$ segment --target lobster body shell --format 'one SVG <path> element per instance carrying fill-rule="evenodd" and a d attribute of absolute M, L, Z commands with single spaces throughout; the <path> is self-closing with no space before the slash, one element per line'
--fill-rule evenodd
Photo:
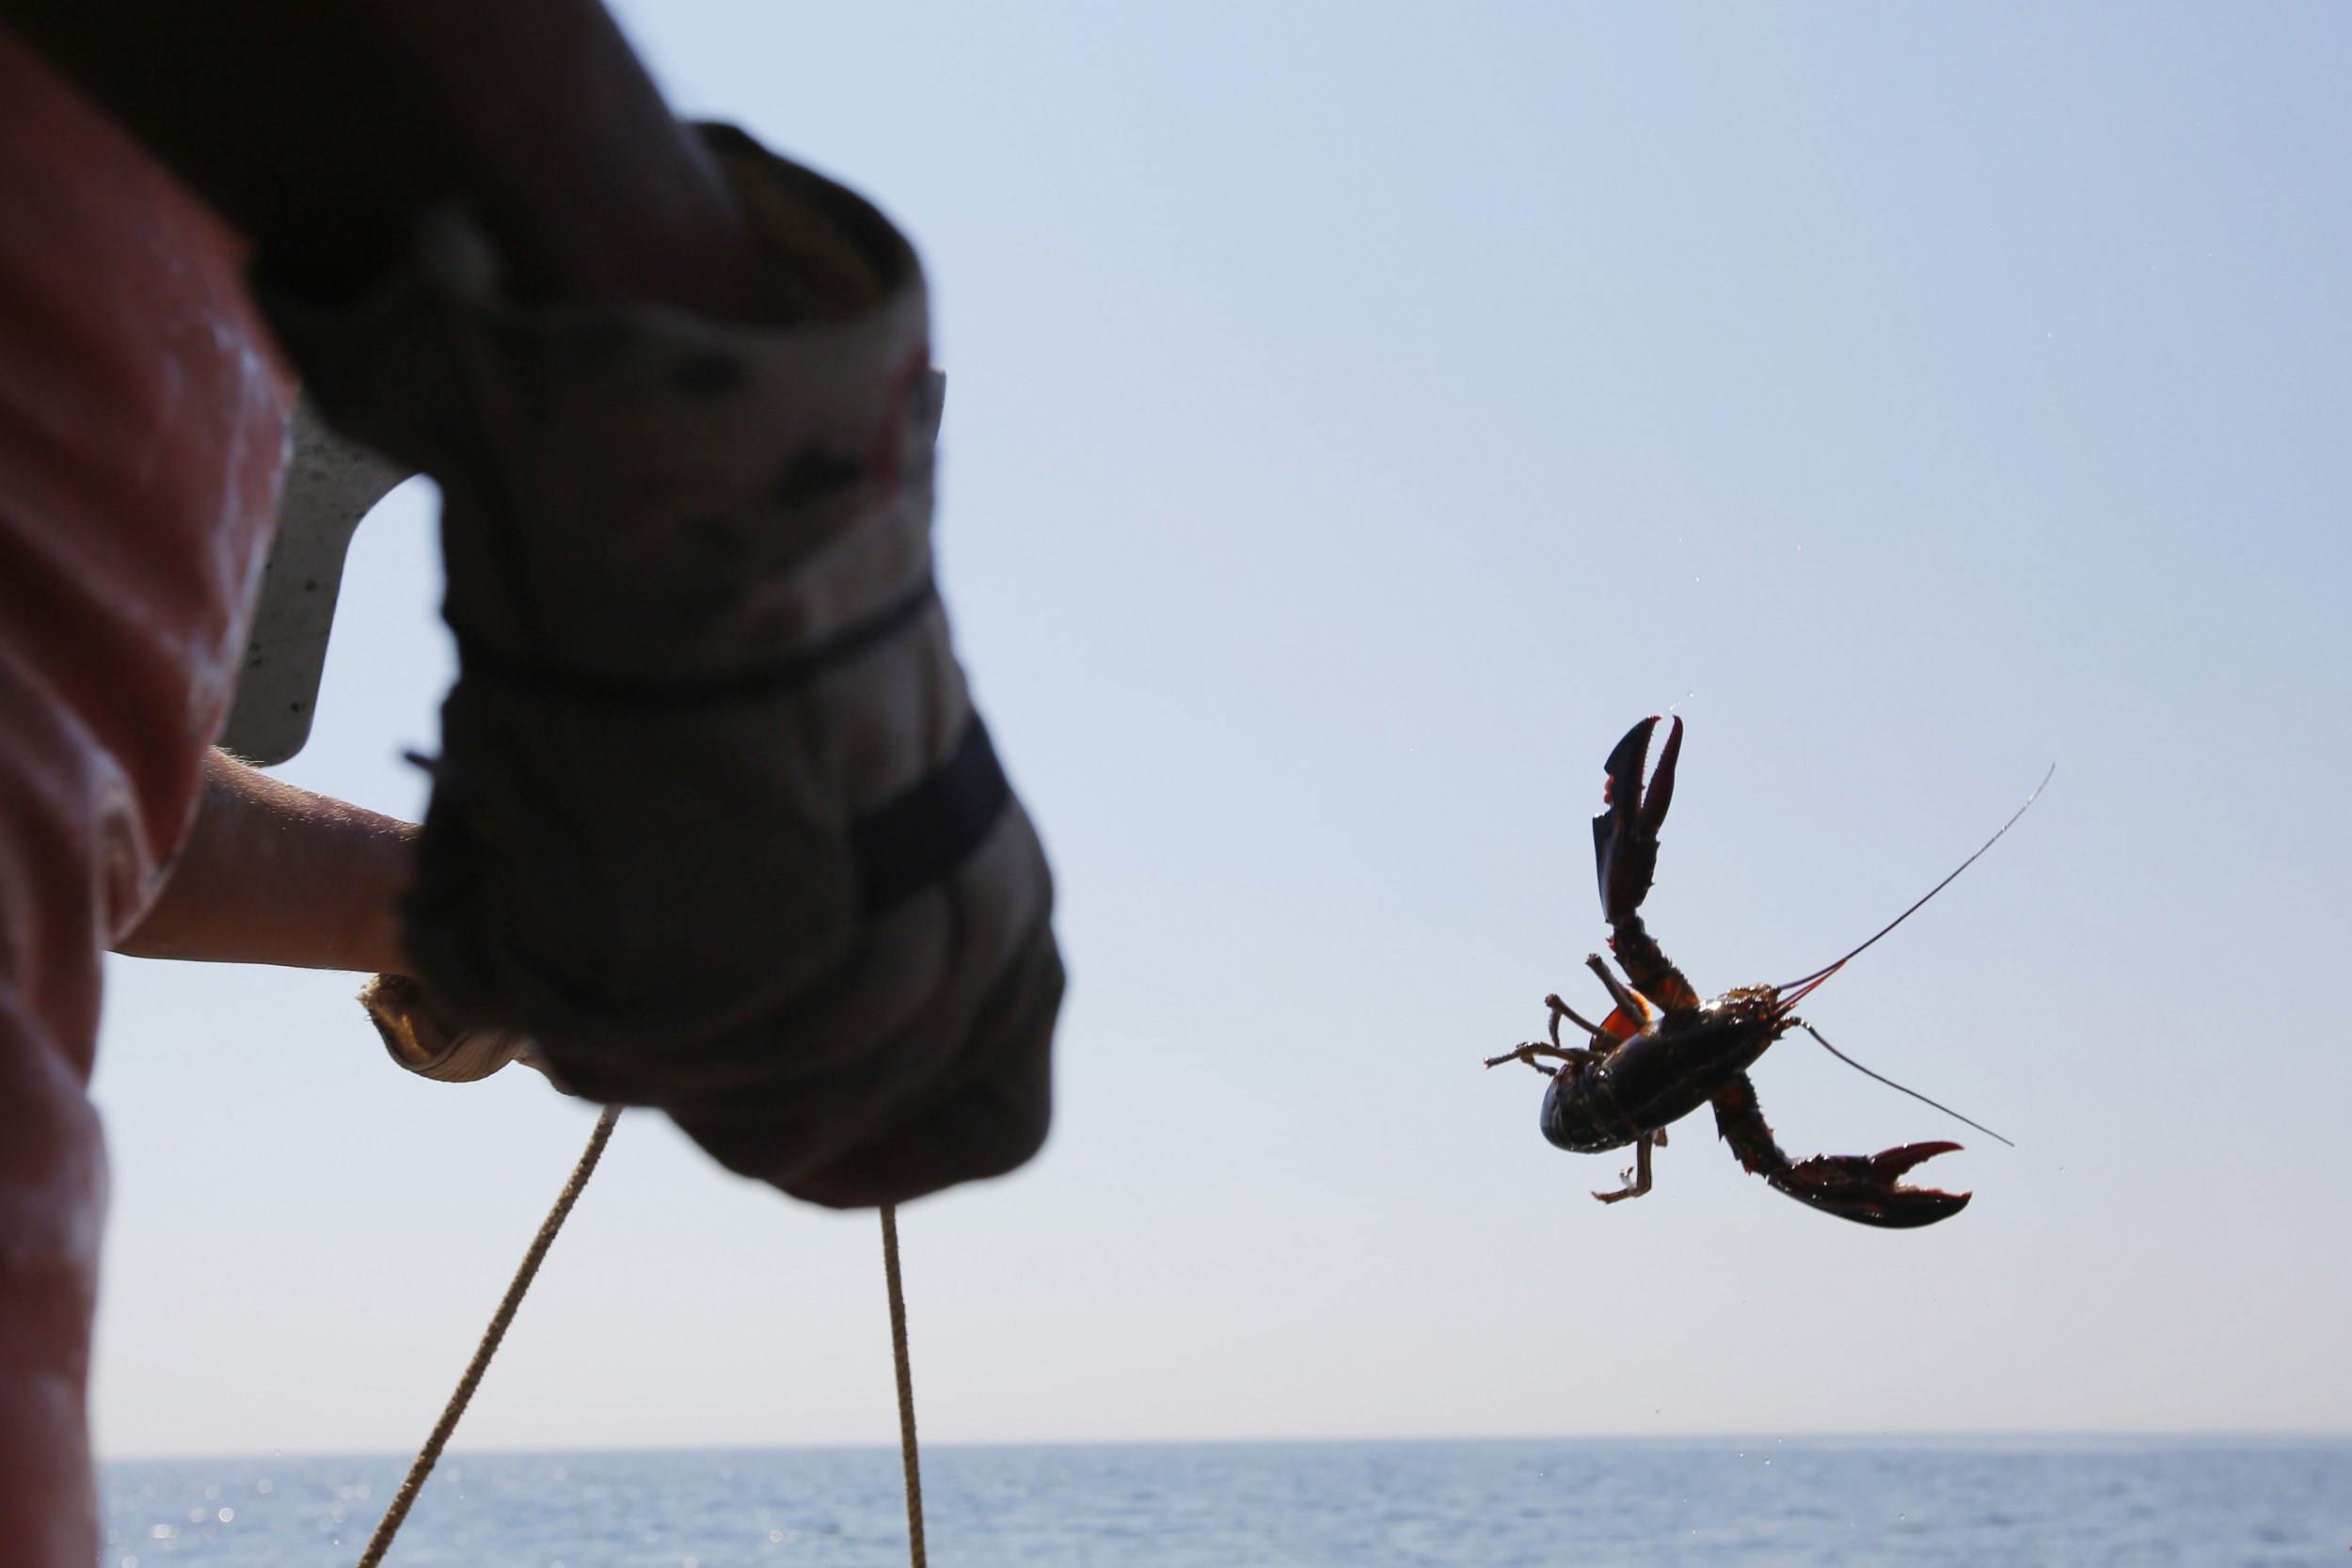
<path fill-rule="evenodd" d="M 1786 1013 L 1775 1006 L 1771 990 L 1744 988 L 1681 1013 L 1655 1017 L 1613 1050 L 1561 1068 L 1549 1082 L 1539 1115 L 1542 1133 L 1555 1147 L 1574 1152 L 1597 1153 L 1626 1147 L 1709 1103 L 1726 1080 L 1755 1063 L 1787 1028 Z"/>

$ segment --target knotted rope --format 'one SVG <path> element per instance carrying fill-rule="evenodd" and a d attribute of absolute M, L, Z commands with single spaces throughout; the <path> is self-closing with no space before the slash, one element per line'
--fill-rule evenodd
<path fill-rule="evenodd" d="M 534 1275 L 608 1144 L 622 1107 L 610 1104 L 603 1109 L 580 1158 L 526 1254 L 456 1387 L 358 1560 L 357 1568 L 378 1567 L 469 1403 Z"/>

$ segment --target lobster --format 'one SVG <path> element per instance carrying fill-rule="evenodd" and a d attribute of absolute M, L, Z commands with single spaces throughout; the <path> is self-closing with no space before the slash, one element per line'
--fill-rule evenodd
<path fill-rule="evenodd" d="M 1486 1063 L 1524 1062 L 1550 1077 L 1540 1114 L 1546 1140 L 1571 1152 L 1598 1153 L 1632 1145 L 1636 1159 L 1620 1190 L 1593 1194 L 1605 1204 L 1640 1196 L 1652 1189 L 1652 1150 L 1666 1146 L 1668 1125 L 1710 1103 L 1718 1131 L 1746 1171 L 1804 1204 L 1857 1223 L 1892 1229 L 1931 1225 L 1962 1212 L 1973 1195 L 1904 1185 L 1901 1178 L 1929 1159 L 1963 1147 L 1947 1141 L 1907 1144 L 1868 1156 L 1820 1156 L 1794 1162 L 1777 1144 L 1745 1070 L 1790 1030 L 1803 1028 L 1839 1059 L 2007 1144 L 2010 1140 L 1853 1062 L 1795 1014 L 1797 1005 L 1847 963 L 1902 923 L 1991 847 L 2040 796 L 2040 786 L 1991 839 L 1908 910 L 1836 961 L 1787 984 L 1741 987 L 1705 1002 L 1648 932 L 1638 911 L 1653 884 L 1659 832 L 1672 800 L 1684 724 L 1676 716 L 1645 788 L 1644 772 L 1658 716 L 1633 725 L 1608 756 L 1602 811 L 1593 821 L 1599 894 L 1622 982 L 1596 953 L 1585 960 L 1610 995 L 1613 1008 L 1597 1025 L 1578 1015 L 1556 993 L 1548 997 L 1549 1044 L 1528 1042 Z M 1563 1045 L 1563 1022 L 1583 1031 L 1589 1045 Z"/>

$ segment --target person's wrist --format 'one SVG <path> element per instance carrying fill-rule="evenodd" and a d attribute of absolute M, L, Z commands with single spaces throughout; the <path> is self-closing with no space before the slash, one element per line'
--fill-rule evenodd
<path fill-rule="evenodd" d="M 404 822 L 389 823 L 379 839 L 373 867 L 373 887 L 363 906 L 364 915 L 360 929 L 355 933 L 355 956 L 358 960 L 348 966 L 356 971 L 406 974 L 414 969 L 402 937 L 401 905 L 413 883 L 419 826 Z"/>

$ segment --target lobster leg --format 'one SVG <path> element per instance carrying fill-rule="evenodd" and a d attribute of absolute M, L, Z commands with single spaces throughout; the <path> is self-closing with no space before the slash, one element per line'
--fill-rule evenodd
<path fill-rule="evenodd" d="M 1659 1011 L 1611 974 L 1598 955 L 1588 955 L 1586 963 L 1611 995 L 1615 1009 L 1609 1022 L 1623 1021 L 1627 1030 L 1621 1036 L 1603 1026 L 1600 1034 L 1609 1038 L 1629 1037 L 1640 1031 Z"/>
<path fill-rule="evenodd" d="M 1658 1002 L 1671 1017 L 1695 1008 L 1701 1004 L 1696 992 L 1646 930 L 1638 911 L 1652 884 L 1659 845 L 1658 832 L 1671 803 L 1683 725 L 1676 717 L 1645 790 L 1644 773 L 1650 739 L 1659 721 L 1655 715 L 1637 723 L 1622 737 L 1605 763 L 1604 809 L 1593 820 L 1598 884 L 1603 912 L 1612 929 L 1611 945 L 1634 990 Z"/>
<path fill-rule="evenodd" d="M 1662 1133 L 1643 1134 L 1636 1142 L 1636 1166 L 1620 1174 L 1626 1184 L 1615 1192 L 1594 1192 L 1593 1196 L 1604 1203 L 1613 1203 L 1645 1195 L 1652 1190 L 1652 1149 L 1654 1144 L 1662 1144 L 1664 1140 Z"/>
<path fill-rule="evenodd" d="M 1819 1156 L 1794 1164 L 1779 1147 L 1761 1112 L 1752 1082 L 1742 1073 L 1735 1075 L 1711 1097 L 1719 1131 L 1747 1171 L 1762 1175 L 1771 1186 L 1806 1205 L 1862 1224 L 1889 1228 L 1917 1227 L 1947 1218 L 1964 1209 L 1972 1195 L 1904 1186 L 1899 1180 L 1907 1171 L 1936 1155 L 1961 1148 L 1955 1142 L 1932 1142 L 1900 1146 L 1871 1156 Z"/>
<path fill-rule="evenodd" d="M 1560 1025 L 1564 1018 L 1597 1041 L 1612 1041 L 1614 1037 L 1600 1026 L 1592 1023 L 1576 1013 L 1555 993 L 1547 996 L 1545 1000 L 1550 1014 L 1549 1031 L 1551 1042 L 1555 1048 L 1560 1046 Z"/>
<path fill-rule="evenodd" d="M 1555 1058 L 1575 1066 L 1581 1066 L 1600 1053 L 1591 1049 L 1563 1046 L 1559 1031 L 1564 1018 L 1596 1040 L 1613 1044 L 1616 1037 L 1578 1015 L 1555 993 L 1545 998 L 1549 1011 L 1549 1048 L 1535 1042 L 1523 1043 L 1513 1051 L 1485 1061 L 1489 1069 L 1509 1061 L 1522 1061 L 1548 1076 L 1554 1075 L 1557 1069 L 1542 1066 L 1535 1058 L 1541 1056 Z"/>
<path fill-rule="evenodd" d="M 1507 1053 L 1484 1061 L 1488 1069 L 1512 1061 L 1522 1061 L 1548 1076 L 1554 1075 L 1558 1069 L 1542 1066 L 1535 1058 L 1539 1056 L 1557 1058 L 1572 1066 L 1580 1066 L 1593 1058 L 1597 1053 L 1578 1048 L 1549 1047 L 1535 1042 L 1527 1042 Z"/>

